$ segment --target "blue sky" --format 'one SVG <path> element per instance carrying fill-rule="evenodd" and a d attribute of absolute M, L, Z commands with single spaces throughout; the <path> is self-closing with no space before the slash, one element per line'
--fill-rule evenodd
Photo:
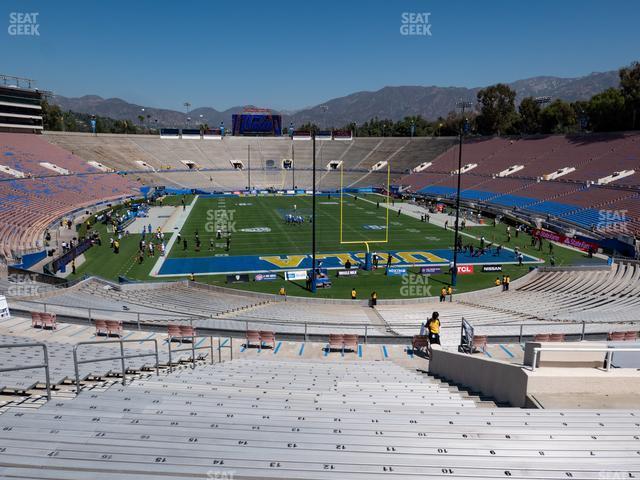
<path fill-rule="evenodd" d="M 65 96 L 96 94 L 150 106 L 180 109 L 184 102 L 221 109 L 247 104 L 288 109 L 301 108 L 361 90 L 375 90 L 388 85 L 481 86 L 540 75 L 579 76 L 596 71 L 610 70 L 640 59 L 640 2 L 636 0 L 578 1 L 512 1 L 354 0 L 307 2 L 283 0 L 272 2 L 248 0 L 232 1 L 70 0 L 4 0 L 0 5 L 0 73 L 36 78 L 40 87 Z M 402 36 L 400 30 L 403 12 L 430 12 L 431 36 Z M 8 32 L 11 12 L 38 12 L 39 36 L 11 36 Z"/>

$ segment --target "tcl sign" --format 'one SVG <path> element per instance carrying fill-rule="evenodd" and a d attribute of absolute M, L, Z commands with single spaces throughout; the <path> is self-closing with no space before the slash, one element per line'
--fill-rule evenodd
<path fill-rule="evenodd" d="M 474 273 L 474 269 L 473 265 L 459 265 L 457 268 L 457 273 L 460 275 L 468 274 L 472 274 Z"/>

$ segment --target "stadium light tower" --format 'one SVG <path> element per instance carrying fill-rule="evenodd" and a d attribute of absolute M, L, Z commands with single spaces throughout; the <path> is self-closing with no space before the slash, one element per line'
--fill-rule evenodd
<path fill-rule="evenodd" d="M 311 289 L 312 293 L 316 293 L 316 220 L 316 139 L 315 132 L 312 132 L 312 209 L 312 260 L 311 283 Z"/>
<path fill-rule="evenodd" d="M 451 273 L 451 284 L 454 288 L 457 284 L 458 256 L 458 247 L 459 227 L 460 205 L 461 181 L 462 157 L 462 152 L 463 138 L 466 127 L 466 118 L 464 117 L 465 109 L 472 107 L 472 103 L 467 101 L 461 101 L 456 104 L 456 108 L 460 108 L 462 112 L 462 117 L 459 132 L 459 151 L 458 160 L 457 183 L 456 206 L 456 216 L 454 230 L 454 250 L 453 267 Z"/>

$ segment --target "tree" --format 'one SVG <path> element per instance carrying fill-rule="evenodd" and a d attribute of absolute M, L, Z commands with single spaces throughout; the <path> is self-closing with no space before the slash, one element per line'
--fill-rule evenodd
<path fill-rule="evenodd" d="M 481 110 L 480 114 L 477 118 L 477 127 L 480 133 L 487 135 L 509 133 L 513 132 L 513 127 L 517 118 L 515 107 L 516 92 L 505 84 L 495 84 L 479 91 L 477 95 L 478 102 L 481 106 Z"/>
<path fill-rule="evenodd" d="M 526 133 L 530 134 L 539 133 L 541 128 L 540 118 L 541 110 L 539 103 L 532 97 L 526 97 L 521 101 L 519 108 L 520 121 L 519 126 L 520 133 Z"/>
<path fill-rule="evenodd" d="M 541 113 L 541 124 L 543 133 L 569 133 L 576 130 L 577 122 L 577 117 L 576 113 L 569 103 L 562 100 L 558 99 L 545 108 Z"/>
<path fill-rule="evenodd" d="M 587 110 L 591 126 L 594 131 L 618 131 L 623 130 L 630 125 L 630 121 L 623 94 L 620 89 L 614 88 L 609 88 L 603 92 L 593 96 L 588 103 Z"/>
<path fill-rule="evenodd" d="M 624 67 L 619 70 L 620 84 L 621 92 L 627 105 L 632 110 L 632 119 L 631 128 L 636 129 L 638 125 L 638 121 L 640 106 L 640 62 L 635 61 L 628 67 Z"/>

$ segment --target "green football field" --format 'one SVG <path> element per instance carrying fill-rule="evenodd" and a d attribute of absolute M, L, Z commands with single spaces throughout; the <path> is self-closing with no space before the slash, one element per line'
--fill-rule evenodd
<path fill-rule="evenodd" d="M 187 250 L 176 244 L 170 252 L 169 258 L 204 257 L 212 255 L 211 240 L 213 240 L 213 254 L 243 255 L 284 254 L 306 254 L 311 252 L 312 224 L 310 220 L 312 212 L 312 198 L 308 196 L 286 197 L 262 197 L 199 198 L 180 232 L 183 239 L 187 239 Z M 389 212 L 384 206 L 385 197 L 372 194 L 355 197 L 347 194 L 343 197 L 341 222 L 340 196 L 316 197 L 316 247 L 318 253 L 331 253 L 353 251 L 366 251 L 365 242 L 369 242 L 370 251 L 441 249 L 450 247 L 453 239 L 452 232 L 397 212 L 403 208 L 401 203 L 395 204 Z M 302 216 L 304 223 L 286 224 L 285 219 L 287 214 Z M 199 252 L 195 248 L 195 238 L 196 232 L 202 244 Z M 230 249 L 226 250 L 226 231 L 230 231 Z M 342 224 L 342 242 L 356 242 L 340 244 L 340 225 Z M 218 229 L 222 230 L 222 239 L 216 239 Z M 387 213 L 390 232 L 387 236 Z"/>
<path fill-rule="evenodd" d="M 216 198 L 200 198 L 180 232 L 189 240 L 186 253 L 178 243 L 171 249 L 170 258 L 206 257 L 216 255 L 285 254 L 308 254 L 311 250 L 311 225 L 306 221 L 300 225 L 286 225 L 283 216 L 292 211 L 295 203 L 297 213 L 306 217 L 311 208 L 311 197 L 226 197 L 224 204 Z M 356 278 L 332 277 L 333 287 L 326 289 L 320 289 L 314 294 L 307 290 L 303 282 L 285 282 L 281 272 L 278 281 L 226 284 L 226 275 L 195 275 L 198 282 L 240 289 L 275 294 L 283 284 L 290 295 L 336 298 L 349 298 L 351 288 L 357 288 L 360 298 L 365 298 L 375 289 L 381 299 L 437 295 L 441 287 L 448 284 L 450 276 L 445 273 L 429 276 L 429 290 L 422 287 L 420 274 L 407 278 L 401 276 L 387 277 L 381 268 L 374 271 L 360 271 Z M 149 276 L 157 258 L 146 258 L 142 264 L 136 262 L 140 234 L 132 234 L 122 239 L 120 252 L 117 256 L 111 251 L 107 240 L 110 235 L 101 223 L 94 226 L 103 238 L 103 246 L 95 246 L 86 252 L 84 261 L 70 278 L 77 278 L 83 275 L 96 275 L 116 282 L 120 276 L 143 281 L 165 281 L 183 277 L 163 278 Z M 453 232 L 402 214 L 398 216 L 397 211 L 403 204 L 396 203 L 389 216 L 389 244 L 370 244 L 371 251 L 450 249 L 453 237 Z M 365 229 L 364 225 L 386 225 L 386 211 L 382 205 L 377 209 L 376 201 L 384 202 L 384 197 L 372 194 L 358 198 L 345 197 L 343 225 L 343 241 L 384 240 L 385 231 Z M 340 217 L 339 198 L 332 195 L 331 199 L 318 196 L 317 252 L 333 253 L 366 250 L 364 244 L 340 244 Z M 473 275 L 458 277 L 457 292 L 471 291 L 492 286 L 497 275 L 479 272 Z M 584 253 L 556 246 L 553 253 L 557 265 L 574 265 L 604 261 L 596 258 L 589 259 Z M 506 244 L 505 225 L 467 228 L 466 232 L 476 237 L 484 236 L 488 241 Z M 225 252 L 225 240 L 215 240 L 215 221 L 216 215 L 227 215 L 231 232 L 230 252 Z M 524 252 L 548 261 L 550 256 L 546 248 L 541 252 L 530 248 L 530 236 L 522 234 L 509 244 L 510 249 L 517 246 Z M 529 265 L 504 265 L 504 273 L 515 279 L 529 272 Z M 193 238 L 197 229 L 202 243 L 200 252 L 195 252 Z M 164 200 L 165 205 L 180 205 L 180 197 L 170 197 Z M 209 239 L 214 237 L 214 252 L 209 251 Z M 477 240 L 465 237 L 465 243 L 480 244 Z M 206 232 L 208 222 L 214 223 L 212 231 Z M 416 274 L 419 268 L 410 268 L 410 272 Z M 244 229 L 260 229 L 253 231 L 241 231 Z M 226 228 L 226 218 L 221 225 Z M 186 197 L 187 204 L 193 199 Z"/>

